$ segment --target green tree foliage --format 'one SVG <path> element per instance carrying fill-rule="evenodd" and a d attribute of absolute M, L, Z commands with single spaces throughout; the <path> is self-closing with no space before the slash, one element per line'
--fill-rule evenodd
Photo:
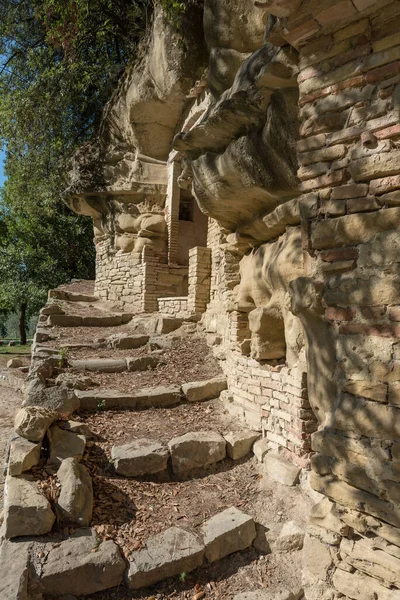
<path fill-rule="evenodd" d="M 0 136 L 6 151 L 5 172 L 8 179 L 1 194 L 0 217 L 0 310 L 4 312 L 17 311 L 20 316 L 20 336 L 25 337 L 25 319 L 43 304 L 48 289 L 74 277 L 94 278 L 93 234 L 91 220 L 77 216 L 66 208 L 62 202 L 67 160 L 77 146 L 92 136 L 98 125 L 103 107 L 127 62 L 132 59 L 151 15 L 152 0 L 0 0 Z"/>
<path fill-rule="evenodd" d="M 91 220 L 73 214 L 62 203 L 62 192 L 66 185 L 65 176 L 68 159 L 75 149 L 95 133 L 100 121 L 102 111 L 127 63 L 135 60 L 140 42 L 148 29 L 153 11 L 153 0 L 0 0 L 0 138 L 6 151 L 5 172 L 8 178 L 1 194 L 0 211 L 0 311 L 17 311 L 20 315 L 21 338 L 25 329 L 25 317 L 35 311 L 44 300 L 47 290 L 73 277 L 92 279 L 94 267 Z M 201 0 L 189 0 L 185 3 L 174 0 L 160 0 L 169 18 L 178 26 L 188 5 L 196 4 Z"/>

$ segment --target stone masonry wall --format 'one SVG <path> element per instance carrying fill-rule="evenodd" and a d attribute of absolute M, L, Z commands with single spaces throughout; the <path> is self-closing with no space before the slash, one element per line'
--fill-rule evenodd
<path fill-rule="evenodd" d="M 133 253 L 111 252 L 110 241 L 106 240 L 96 244 L 96 279 L 95 294 L 105 301 L 122 303 L 124 310 L 136 313 L 158 311 L 158 298 L 180 296 L 187 292 L 188 267 L 173 265 L 168 265 L 162 262 L 160 257 L 151 250 L 145 247 L 140 255 Z"/>
<path fill-rule="evenodd" d="M 179 318 L 184 318 L 188 317 L 188 297 L 174 297 L 172 298 L 158 298 L 158 311 L 164 315 L 168 315 Z"/>
<path fill-rule="evenodd" d="M 309 467 L 311 445 L 310 436 L 317 426 L 316 420 L 309 403 L 307 389 L 307 376 L 304 365 L 288 367 L 275 361 L 265 361 L 261 363 L 249 357 L 249 331 L 247 314 L 233 309 L 235 296 L 233 292 L 240 280 L 239 263 L 241 257 L 226 250 L 226 240 L 218 224 L 212 221 L 209 226 L 208 244 L 212 249 L 211 300 L 203 319 L 208 335 L 208 342 L 213 346 L 215 355 L 221 359 L 221 365 L 227 375 L 228 389 L 225 395 L 229 412 L 251 428 L 261 431 L 268 440 L 268 446 L 272 449 L 278 450 L 287 458 L 300 467 Z"/>
<path fill-rule="evenodd" d="M 298 143 L 299 175 L 302 182 L 301 210 L 304 248 L 309 258 L 309 279 L 293 289 L 296 299 L 293 304 L 309 336 L 309 377 L 310 401 L 320 421 L 319 428 L 312 436 L 312 487 L 331 499 L 314 511 L 305 545 L 304 578 L 308 599 L 332 598 L 332 586 L 338 595 L 358 600 L 367 598 L 394 600 L 400 598 L 400 399 L 400 308 L 400 124 L 400 3 L 359 0 L 313 4 L 308 14 L 301 13 L 288 19 L 286 37 L 300 52 L 300 71 L 299 75 L 301 138 Z"/>

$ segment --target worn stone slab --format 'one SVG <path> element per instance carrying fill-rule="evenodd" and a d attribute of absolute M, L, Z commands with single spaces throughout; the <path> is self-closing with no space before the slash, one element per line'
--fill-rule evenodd
<path fill-rule="evenodd" d="M 91 478 L 85 466 L 79 463 L 73 458 L 68 458 L 63 460 L 57 473 L 57 477 L 61 485 L 60 493 L 57 504 L 57 509 L 64 520 L 83 526 L 88 526 L 91 520 L 93 507 L 93 490 Z"/>
<path fill-rule="evenodd" d="M 255 524 L 252 517 L 246 514 L 234 507 L 231 507 L 209 519 L 202 527 L 202 533 L 204 537 L 205 551 L 206 558 L 210 562 L 214 562 L 221 559 L 230 554 L 248 548 L 252 543 L 256 535 Z"/>
<path fill-rule="evenodd" d="M 14 428 L 17 434 L 32 442 L 40 442 L 43 438 L 47 430 L 56 418 L 56 414 L 47 409 L 34 406 L 29 406 L 21 409 L 16 414 L 14 424 Z"/>
<path fill-rule="evenodd" d="M 37 443 L 31 442 L 20 436 L 15 433 L 10 441 L 9 448 L 8 475 L 17 476 L 27 471 L 40 462 L 41 442 Z"/>
<path fill-rule="evenodd" d="M 152 407 L 164 407 L 175 406 L 181 402 L 181 390 L 180 386 L 159 386 L 152 388 L 143 388 L 131 394 L 127 394 L 116 390 L 109 389 L 97 390 L 77 391 L 76 393 L 80 401 L 81 409 L 86 410 L 111 409 L 117 407 L 136 409 L 144 409 Z"/>
<path fill-rule="evenodd" d="M 3 539 L 0 544 L 0 598 L 3 600 L 29 600 L 28 593 L 29 571 L 31 542 L 15 541 Z"/>
<path fill-rule="evenodd" d="M 254 444 L 252 449 L 254 454 L 258 461 L 262 463 L 263 462 L 265 457 L 270 449 L 269 446 L 269 441 L 266 437 L 264 438 L 258 439 Z"/>
<path fill-rule="evenodd" d="M 157 320 L 156 325 L 155 323 L 154 333 L 159 334 L 167 334 L 172 332 L 179 328 L 183 324 L 183 319 L 178 318 L 174 317 L 160 316 Z"/>
<path fill-rule="evenodd" d="M 252 449 L 254 442 L 259 438 L 261 434 L 252 430 L 242 430 L 244 431 L 230 432 L 224 435 L 227 444 L 226 448 L 228 457 L 232 458 L 234 460 L 238 460 L 249 454 Z"/>
<path fill-rule="evenodd" d="M 294 521 L 289 521 L 284 524 L 279 536 L 275 542 L 274 546 L 274 550 L 278 552 L 290 552 L 296 550 L 301 550 L 303 546 L 305 534 L 304 529 L 300 528 Z"/>
<path fill-rule="evenodd" d="M 62 429 L 56 425 L 54 425 L 48 430 L 47 435 L 49 443 L 50 456 L 48 460 L 49 464 L 60 465 L 63 460 L 67 458 L 76 458 L 78 461 L 82 459 L 86 444 L 86 438 L 82 435 L 73 433 Z"/>
<path fill-rule="evenodd" d="M 107 373 L 111 373 L 122 372 L 127 370 L 127 364 L 125 359 L 102 359 L 101 358 L 97 359 L 75 360 L 69 362 L 70 366 L 75 369 L 81 371 L 100 372 Z"/>
<path fill-rule="evenodd" d="M 168 448 L 156 441 L 145 439 L 136 439 L 129 443 L 119 446 L 113 446 L 111 452 L 111 458 L 113 459 L 116 472 L 121 475 L 129 477 L 136 477 L 144 475 L 157 473 L 166 470 L 169 456 Z"/>
<path fill-rule="evenodd" d="M 7 368 L 11 369 L 14 368 L 19 368 L 23 366 L 23 361 L 19 358 L 11 358 L 7 363 Z"/>
<path fill-rule="evenodd" d="M 182 385 L 182 390 L 188 402 L 198 402 L 216 398 L 222 391 L 227 389 L 226 376 L 219 376 L 209 380 L 192 382 L 186 383 Z"/>
<path fill-rule="evenodd" d="M 37 483 L 23 476 L 14 477 L 8 476 L 5 483 L 4 504 L 4 535 L 8 539 L 20 536 L 40 535 L 48 533 L 51 529 L 55 520 L 55 516 L 48 501 L 38 488 Z"/>
<path fill-rule="evenodd" d="M 60 596 L 69 594 L 80 597 L 118 586 L 122 583 L 123 576 L 125 569 L 125 562 L 116 544 L 110 540 L 100 542 L 94 531 L 87 529 L 79 529 L 73 536 L 66 540 L 56 544 L 47 543 L 46 548 L 49 552 L 40 579 L 44 594 Z"/>
<path fill-rule="evenodd" d="M 150 369 L 154 369 L 158 365 L 160 358 L 156 356 L 147 355 L 149 356 L 145 356 L 134 358 L 126 358 L 127 367 L 128 371 L 134 372 L 137 371 L 144 371 Z"/>
<path fill-rule="evenodd" d="M 40 315 L 44 315 L 48 316 L 54 314 L 58 314 L 63 315 L 66 313 L 65 312 L 58 303 L 52 303 L 43 307 L 40 311 Z"/>
<path fill-rule="evenodd" d="M 293 486 L 298 483 L 301 469 L 288 461 L 275 452 L 271 451 L 265 456 L 264 462 L 267 474 L 276 481 L 284 485 Z"/>
<path fill-rule="evenodd" d="M 147 344 L 149 340 L 149 336 L 142 334 L 131 335 L 125 334 L 115 334 L 117 335 L 111 336 L 107 339 L 107 344 L 116 349 L 135 349 L 143 346 Z"/>
<path fill-rule="evenodd" d="M 49 299 L 64 300 L 72 302 L 86 302 L 91 303 L 96 302 L 100 299 L 93 295 L 85 294 L 77 292 L 73 292 L 68 290 L 54 289 L 49 290 L 48 297 Z"/>
<path fill-rule="evenodd" d="M 130 408 L 132 409 L 136 408 L 137 400 L 135 394 L 127 394 L 118 390 L 108 389 L 98 390 L 93 390 L 75 391 L 80 401 L 80 408 L 83 410 L 91 410 L 110 409 L 118 407 Z"/>
<path fill-rule="evenodd" d="M 46 323 L 50 326 L 67 327 L 78 327 L 82 325 L 82 317 L 79 316 L 69 315 L 54 314 L 48 316 Z"/>
<path fill-rule="evenodd" d="M 121 325 L 123 322 L 122 315 L 118 314 L 119 315 L 111 315 L 89 316 L 82 316 L 82 326 L 87 327 L 109 327 Z"/>
<path fill-rule="evenodd" d="M 194 469 L 202 468 L 223 460 L 226 456 L 226 443 L 223 437 L 217 433 L 208 431 L 202 431 L 198 432 L 191 432 L 181 436 L 172 439 L 168 444 L 172 460 L 172 466 L 174 473 L 180 474 L 189 472 Z"/>
<path fill-rule="evenodd" d="M 332 582 L 334 587 L 347 598 L 348 597 L 354 600 L 365 600 L 368 598 L 377 598 L 380 600 L 399 600 L 400 594 L 397 590 L 389 589 L 385 587 L 376 579 L 368 576 L 357 571 L 353 573 L 348 572 L 341 569 L 336 569 L 332 577 Z"/>
<path fill-rule="evenodd" d="M 138 589 L 152 585 L 169 577 L 191 572 L 202 564 L 204 555 L 204 546 L 194 535 L 176 527 L 171 528 L 147 540 L 146 548 L 132 553 L 130 566 L 128 574 L 128 584 L 131 589 Z"/>
<path fill-rule="evenodd" d="M 136 405 L 138 409 L 141 409 L 153 407 L 159 407 L 163 408 L 178 405 L 181 401 L 181 387 L 172 385 L 170 386 L 159 386 L 152 388 L 144 388 L 137 391 L 135 395 L 136 399 Z"/>

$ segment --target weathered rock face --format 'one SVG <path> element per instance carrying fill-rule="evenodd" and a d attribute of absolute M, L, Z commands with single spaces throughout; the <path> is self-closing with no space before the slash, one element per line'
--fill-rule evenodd
<path fill-rule="evenodd" d="M 171 268 L 184 227 L 179 219 L 180 201 L 189 190 L 209 219 L 206 250 L 189 261 L 189 296 L 176 304 L 194 307 L 195 317 L 200 317 L 227 377 L 226 408 L 252 429 L 263 432 L 266 441 L 256 447 L 270 475 L 283 484 L 296 485 L 301 467 L 311 467 L 311 488 L 330 499 L 329 510 L 317 516 L 305 535 L 303 577 L 307 600 L 323 600 L 342 594 L 353 600 L 392 600 L 400 595 L 398 571 L 400 536 L 400 447 L 399 408 L 400 404 L 399 213 L 400 209 L 399 118 L 400 3 L 377 0 L 270 0 L 266 2 L 204 1 L 204 36 L 209 52 L 208 80 L 191 81 L 188 102 L 179 100 L 182 88 L 170 59 L 160 61 L 159 75 L 164 78 L 157 89 L 144 93 L 158 48 L 162 59 L 165 37 L 150 43 L 151 52 L 140 73 L 132 70 L 105 113 L 99 183 L 88 181 L 70 202 L 75 210 L 95 217 L 97 241 L 136 255 L 148 244 L 156 252 L 148 262 L 124 263 L 111 260 L 110 282 L 122 272 L 132 274 L 132 289 L 148 289 L 152 299 L 160 297 L 157 267 Z M 206 465 L 211 448 L 186 439 L 170 447 L 176 470 L 188 468 L 188 447 L 195 459 L 189 466 Z M 151 122 L 162 95 L 165 102 L 159 116 L 166 132 L 155 142 L 156 123 Z M 100 269 L 110 258 L 105 244 L 97 256 Z M 115 280 L 116 296 L 134 293 Z M 143 302 L 139 310 L 152 311 L 158 307 Z M 127 115 L 138 111 L 134 126 Z M 170 57 L 182 58 L 173 46 Z M 183 295 L 177 279 L 175 295 Z"/>

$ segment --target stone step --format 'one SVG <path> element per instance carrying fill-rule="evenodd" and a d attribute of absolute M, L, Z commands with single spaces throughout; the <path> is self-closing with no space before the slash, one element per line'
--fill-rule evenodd
<path fill-rule="evenodd" d="M 215 562 L 228 555 L 250 547 L 256 535 L 255 524 L 252 518 L 234 507 L 231 507 L 208 520 L 203 526 L 201 530 L 204 541 L 195 535 L 177 527 L 172 527 L 161 533 L 147 540 L 145 548 L 132 553 L 128 576 L 128 583 L 130 588 L 135 590 L 153 585 L 169 577 L 191 572 L 206 561 Z"/>
<path fill-rule="evenodd" d="M 155 368 L 161 359 L 157 356 L 147 355 L 133 358 L 114 359 L 110 358 L 100 358 L 68 361 L 69 366 L 76 370 L 105 373 L 114 373 L 128 371 L 132 372 L 143 371 Z"/>
<path fill-rule="evenodd" d="M 120 314 L 91 316 L 83 316 L 63 314 L 53 314 L 48 316 L 46 320 L 46 324 L 51 327 L 55 326 L 62 327 L 110 327 L 117 326 L 128 323 L 132 317 L 132 313 L 118 313 Z"/>
<path fill-rule="evenodd" d="M 119 586 L 122 582 L 125 569 L 125 562 L 117 545 L 112 540 L 102 541 L 96 537 L 95 532 L 89 529 L 81 528 L 70 538 L 55 544 L 51 542 L 45 545 L 44 550 L 45 560 L 44 564 L 39 565 L 40 583 L 46 597 L 51 596 L 61 597 L 69 595 L 81 597 L 111 588 Z"/>
<path fill-rule="evenodd" d="M 197 402 L 204 401 L 218 397 L 221 392 L 227 389 L 227 382 L 225 376 L 222 375 L 211 379 L 202 381 L 190 382 L 183 384 L 182 387 L 183 392 L 189 402 Z"/>
<path fill-rule="evenodd" d="M 55 299 L 56 300 L 62 300 L 72 302 L 86 302 L 91 303 L 96 302 L 100 299 L 93 295 L 84 294 L 65 290 L 57 289 L 49 290 L 48 296 L 49 300 Z"/>
<path fill-rule="evenodd" d="M 116 472 L 121 475 L 129 477 L 135 477 L 153 474 L 166 471 L 169 457 L 169 452 L 167 447 L 157 441 L 146 439 L 136 439 L 129 443 L 119 446 L 113 446 L 111 452 L 111 457 L 113 461 Z"/>
<path fill-rule="evenodd" d="M 218 433 L 211 431 L 200 431 L 196 432 L 190 432 L 186 434 L 172 439 L 168 445 L 171 456 L 173 472 L 178 475 L 187 474 L 196 469 L 202 469 L 206 467 L 222 460 L 226 457 L 226 443 L 223 437 Z"/>
<path fill-rule="evenodd" d="M 278 452 L 270 451 L 264 459 L 265 468 L 268 475 L 270 477 L 274 480 L 282 484 L 290 487 L 296 485 L 299 481 L 299 477 L 301 469 L 281 456 Z"/>
<path fill-rule="evenodd" d="M 181 401 L 181 390 L 180 386 L 159 386 L 152 388 L 143 388 L 131 394 L 127 394 L 119 391 L 110 389 L 102 390 L 95 390 L 75 391 L 80 403 L 81 410 L 92 410 L 122 408 L 138 410 L 153 407 L 159 407 L 163 408 L 178 405 Z"/>
<path fill-rule="evenodd" d="M 131 589 L 138 589 L 152 585 L 170 577 L 193 571 L 203 563 L 204 553 L 204 544 L 194 535 L 176 526 L 171 528 L 147 540 L 146 548 L 132 553 L 128 576 L 128 584 Z"/>

